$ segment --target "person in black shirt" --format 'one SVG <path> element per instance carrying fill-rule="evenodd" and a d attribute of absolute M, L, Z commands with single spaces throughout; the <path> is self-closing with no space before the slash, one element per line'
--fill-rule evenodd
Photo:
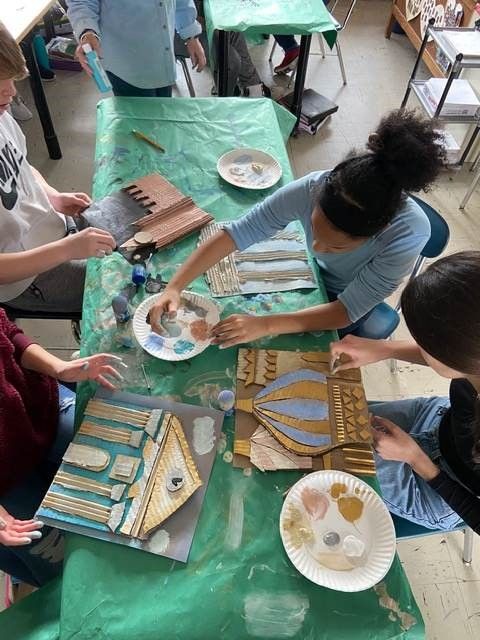
<path fill-rule="evenodd" d="M 392 513 L 432 529 L 451 530 L 463 522 L 480 534 L 480 312 L 480 252 L 471 251 L 458 253 L 439 260 L 407 284 L 401 298 L 402 313 L 413 340 L 400 341 L 370 340 L 349 336 L 331 345 L 332 359 L 341 361 L 337 370 L 360 366 L 392 358 L 430 366 L 439 375 L 452 379 L 449 398 L 425 397 L 388 402 L 375 402 L 370 404 L 373 413 L 372 424 L 378 478 L 384 500 Z"/>

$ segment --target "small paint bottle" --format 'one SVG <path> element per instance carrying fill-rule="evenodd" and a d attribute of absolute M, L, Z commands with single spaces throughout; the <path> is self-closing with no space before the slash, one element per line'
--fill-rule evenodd
<path fill-rule="evenodd" d="M 97 54 L 88 43 L 81 45 L 86 57 L 88 65 L 92 72 L 94 80 L 99 90 L 103 93 L 111 91 L 112 87 L 107 75 L 101 64 Z"/>
<path fill-rule="evenodd" d="M 226 416 L 231 416 L 234 412 L 235 399 L 235 395 L 232 390 L 224 389 L 219 392 L 217 399 L 218 406 L 220 410 L 224 411 Z"/>
<path fill-rule="evenodd" d="M 115 316 L 117 327 L 117 332 L 115 336 L 115 341 L 122 346 L 129 348 L 134 348 L 134 343 L 132 335 L 132 321 L 131 323 L 132 313 L 127 298 L 121 294 L 117 294 L 112 300 L 112 308 Z"/>

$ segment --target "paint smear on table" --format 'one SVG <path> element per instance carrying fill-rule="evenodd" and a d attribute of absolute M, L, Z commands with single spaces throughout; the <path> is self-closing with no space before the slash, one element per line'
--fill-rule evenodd
<path fill-rule="evenodd" d="M 407 631 L 412 627 L 418 623 L 417 619 L 409 613 L 401 610 L 399 603 L 389 595 L 385 582 L 381 582 L 374 586 L 374 590 L 378 597 L 380 606 L 390 611 L 389 618 L 392 619 L 392 614 L 399 622 L 402 630 Z"/>
<path fill-rule="evenodd" d="M 260 590 L 247 594 L 244 600 L 244 616 L 247 634 L 252 637 L 278 639 L 294 637 L 301 631 L 305 617 L 310 607 L 309 599 L 306 595 L 293 592 L 283 592 L 279 591 L 271 592 Z"/>
<path fill-rule="evenodd" d="M 230 499 L 229 516 L 227 528 L 225 536 L 225 546 L 231 550 L 235 550 L 239 548 L 241 543 L 243 533 L 244 511 L 244 496 L 243 491 L 236 489 L 232 494 Z"/>
<path fill-rule="evenodd" d="M 193 422 L 193 445 L 195 452 L 199 455 L 203 455 L 209 453 L 214 448 L 215 442 L 215 432 L 214 428 L 215 424 L 214 420 L 210 416 L 196 417 Z"/>

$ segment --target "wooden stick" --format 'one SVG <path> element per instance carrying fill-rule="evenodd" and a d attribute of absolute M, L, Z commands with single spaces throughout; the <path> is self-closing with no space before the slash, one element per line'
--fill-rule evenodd
<path fill-rule="evenodd" d="M 109 497 L 111 497 L 112 485 L 103 483 L 81 476 L 61 471 L 58 471 L 54 479 L 54 483 L 59 484 L 64 487 L 88 491 Z"/>
<path fill-rule="evenodd" d="M 148 419 L 150 416 L 151 410 L 139 410 L 121 406 L 121 405 L 112 404 L 97 400 L 90 400 L 87 405 L 87 408 L 93 408 L 106 409 L 112 411 L 116 411 L 124 413 L 127 412 L 130 414 L 134 414 L 139 417 L 144 416 Z"/>
<path fill-rule="evenodd" d="M 115 442 L 129 443 L 132 432 L 127 430 L 104 427 L 101 425 L 97 425 L 89 422 L 85 422 L 80 426 L 79 433 L 84 435 L 88 435 Z"/>
<path fill-rule="evenodd" d="M 281 281 L 301 279 L 304 280 L 312 280 L 312 272 L 309 270 L 292 270 L 287 272 L 283 271 L 239 271 L 238 276 L 240 282 L 243 283 L 250 281 Z"/>
<path fill-rule="evenodd" d="M 138 537 L 150 499 L 156 479 L 157 471 L 161 461 L 161 455 L 163 451 L 172 422 L 172 417 L 170 413 L 161 445 L 158 452 L 145 488 L 140 507 L 130 534 L 133 537 Z"/>
<path fill-rule="evenodd" d="M 104 524 L 108 523 L 108 517 L 98 515 L 84 512 L 83 510 L 75 507 L 68 507 L 61 505 L 57 504 L 56 502 L 50 503 L 50 500 L 44 499 L 42 505 L 47 508 L 51 508 L 51 509 L 65 513 L 82 517 Z"/>
<path fill-rule="evenodd" d="M 372 451 L 369 449 L 357 448 L 353 447 L 349 446 L 351 447 L 344 447 L 343 450 L 346 453 L 356 454 L 360 457 L 372 457 Z"/>
<path fill-rule="evenodd" d="M 106 524 L 110 516 L 110 508 L 91 502 L 52 492 L 48 492 L 43 500 L 42 505 L 48 507 L 55 509 L 55 510 L 82 516 Z"/>
<path fill-rule="evenodd" d="M 235 262 L 262 262 L 284 260 L 298 260 L 307 261 L 307 255 L 306 251 L 283 251 L 280 250 L 276 251 L 252 252 L 235 252 Z"/>
<path fill-rule="evenodd" d="M 348 457 L 344 457 L 344 460 L 349 462 L 353 462 L 359 464 L 359 465 L 374 466 L 375 464 L 374 459 L 370 460 L 359 458 Z"/>
<path fill-rule="evenodd" d="M 93 511 L 110 513 L 110 507 L 88 500 L 68 495 L 50 491 L 47 491 L 46 498 L 63 502 L 74 504 L 80 507 L 84 507 Z"/>

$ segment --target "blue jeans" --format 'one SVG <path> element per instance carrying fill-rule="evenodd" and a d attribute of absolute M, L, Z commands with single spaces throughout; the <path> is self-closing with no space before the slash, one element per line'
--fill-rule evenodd
<path fill-rule="evenodd" d="M 0 503 L 10 514 L 19 519 L 32 519 L 51 483 L 65 451 L 74 434 L 75 393 L 59 384 L 59 421 L 56 439 L 45 459 L 26 480 L 11 489 L 5 494 L 0 496 Z M 30 545 L 10 547 L 0 545 L 0 570 L 20 580 L 35 586 L 41 586 L 61 573 L 63 558 L 63 535 L 59 530 L 46 526 L 41 530 L 43 534 L 42 539 L 33 541 Z"/>
<path fill-rule="evenodd" d="M 385 339 L 389 337 L 395 328 L 391 326 L 390 320 L 390 316 L 386 318 L 385 314 L 378 311 L 377 307 L 381 309 L 381 305 L 377 305 L 366 314 L 350 325 L 344 328 L 336 330 L 340 339 L 347 335 L 351 334 L 360 337 L 366 337 L 372 339 Z M 327 296 L 330 302 L 337 300 L 338 294 L 327 290 Z M 363 331 L 363 326 L 367 319 L 369 320 L 368 327 L 368 331 Z"/>
<path fill-rule="evenodd" d="M 129 84 L 111 72 L 106 71 L 112 86 L 112 90 L 115 96 L 132 97 L 171 97 L 172 93 L 172 87 L 168 86 L 164 87 L 147 89 L 140 88 Z"/>
<path fill-rule="evenodd" d="M 408 464 L 385 460 L 376 454 L 375 458 L 378 478 L 383 498 L 390 512 L 426 528 L 442 530 L 452 530 L 461 524 L 462 520 L 427 482 L 415 474 Z M 369 410 L 374 414 L 390 420 L 412 436 L 427 455 L 444 471 L 454 479 L 457 480 L 440 453 L 438 433 L 440 423 L 443 415 L 449 407 L 449 399 L 445 397 L 418 398 L 395 401 L 369 403 Z"/>
<path fill-rule="evenodd" d="M 285 53 L 291 50 L 299 47 L 298 43 L 293 35 L 274 35 L 274 37 L 279 46 L 283 49 Z"/>

